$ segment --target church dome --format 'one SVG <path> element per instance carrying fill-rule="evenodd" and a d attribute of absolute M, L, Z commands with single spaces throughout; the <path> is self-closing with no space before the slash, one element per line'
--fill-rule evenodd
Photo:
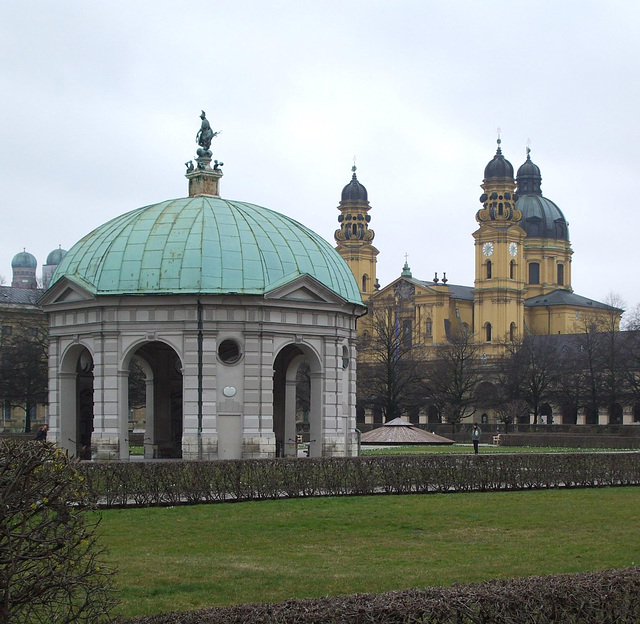
<path fill-rule="evenodd" d="M 327 241 L 296 221 L 276 212 L 249 203 L 225 200 L 214 196 L 198 196 L 162 202 L 129 212 L 102 225 L 76 243 L 65 255 L 53 276 L 52 285 L 64 276 L 97 295 L 144 294 L 243 294 L 262 295 L 303 275 L 309 275 L 349 302 L 361 304 L 360 292 L 348 265 Z"/>
<path fill-rule="evenodd" d="M 484 179 L 486 181 L 492 178 L 513 178 L 513 174 L 514 172 L 513 167 L 509 161 L 505 159 L 502 153 L 500 145 L 501 141 L 498 138 L 498 146 L 495 157 L 486 165 L 484 173 Z"/>
<path fill-rule="evenodd" d="M 525 231 L 528 237 L 553 239 L 569 241 L 568 223 L 559 207 L 552 201 L 538 194 L 521 195 L 516 203 L 516 209 L 522 210 L 522 218 L 520 225 Z"/>
<path fill-rule="evenodd" d="M 541 173 L 539 167 L 532 162 L 528 148 L 526 161 L 519 168 L 517 174 L 517 188 L 518 198 L 516 208 L 522 211 L 522 220 L 520 224 L 525 231 L 528 237 L 552 239 L 569 241 L 568 223 L 559 207 L 552 201 L 542 196 L 541 185 Z"/>
<path fill-rule="evenodd" d="M 13 257 L 11 264 L 12 268 L 23 268 L 36 269 L 37 265 L 37 261 L 35 257 L 30 253 L 25 250 L 17 254 Z"/>
<path fill-rule="evenodd" d="M 356 169 L 355 164 L 352 169 L 353 173 L 351 181 L 343 188 L 341 198 L 342 201 L 353 201 L 368 202 L 368 194 L 366 188 L 358 181 L 355 173 Z"/>
<path fill-rule="evenodd" d="M 54 250 L 49 253 L 46 260 L 46 265 L 59 265 L 64 255 L 68 252 L 60 247 L 60 248 Z"/>

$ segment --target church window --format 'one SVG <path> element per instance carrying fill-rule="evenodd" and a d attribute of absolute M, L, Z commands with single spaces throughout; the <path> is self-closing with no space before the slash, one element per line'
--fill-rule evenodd
<path fill-rule="evenodd" d="M 485 328 L 486 330 L 486 342 L 491 342 L 492 338 L 492 327 L 490 323 L 487 323 Z"/>
<path fill-rule="evenodd" d="M 564 265 L 562 264 L 558 264 L 557 267 L 557 284 L 561 286 L 564 285 Z"/>
<path fill-rule="evenodd" d="M 515 279 L 515 261 L 512 260 L 510 263 L 510 279 Z"/>
<path fill-rule="evenodd" d="M 368 288 L 368 280 L 369 282 L 368 274 L 367 276 L 366 274 L 362 276 L 362 290 L 363 292 L 367 292 Z"/>
<path fill-rule="evenodd" d="M 490 260 L 488 260 L 486 264 L 486 275 L 487 279 L 491 279 L 492 277 L 492 264 Z"/>
<path fill-rule="evenodd" d="M 529 264 L 529 284 L 540 284 L 540 266 L 538 262 L 533 262 Z"/>
<path fill-rule="evenodd" d="M 510 330 L 509 334 L 510 336 L 510 340 L 512 343 L 515 339 L 516 330 L 516 326 L 514 322 L 513 321 L 510 325 Z"/>

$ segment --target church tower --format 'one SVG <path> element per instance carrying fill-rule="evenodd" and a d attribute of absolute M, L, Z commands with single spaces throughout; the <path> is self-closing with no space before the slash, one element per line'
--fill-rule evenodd
<path fill-rule="evenodd" d="M 485 168 L 480 200 L 483 206 L 475 215 L 480 227 L 473 233 L 475 241 L 474 322 L 474 330 L 479 342 L 498 344 L 506 340 L 515 340 L 524 333 L 524 290 L 525 286 L 524 247 L 525 232 L 520 226 L 522 214 L 516 206 L 514 171 L 510 162 L 503 157 L 499 137 L 496 155 Z"/>
<path fill-rule="evenodd" d="M 356 279 L 363 298 L 366 302 L 379 287 L 376 275 L 377 256 L 379 252 L 372 244 L 375 235 L 373 230 L 368 227 L 371 219 L 369 213 L 370 207 L 366 188 L 357 180 L 355 164 L 352 168 L 353 173 L 351 181 L 343 188 L 340 202 L 338 207 L 340 228 L 335 231 L 334 237 L 337 244 L 336 249 L 349 266 Z"/>

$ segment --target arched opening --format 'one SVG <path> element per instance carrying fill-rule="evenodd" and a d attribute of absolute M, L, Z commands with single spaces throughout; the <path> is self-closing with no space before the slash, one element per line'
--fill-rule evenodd
<path fill-rule="evenodd" d="M 516 337 L 516 326 L 514 322 L 513 321 L 510 325 L 509 336 L 510 341 L 513 343 Z"/>
<path fill-rule="evenodd" d="M 569 425 L 573 425 L 577 424 L 577 420 L 578 412 L 577 408 L 573 405 L 562 405 L 562 424 Z"/>
<path fill-rule="evenodd" d="M 438 424 L 442 422 L 441 413 L 437 406 L 432 404 L 427 407 L 427 417 L 428 423 L 433 424 Z"/>
<path fill-rule="evenodd" d="M 296 421 L 307 419 L 302 429 L 304 433 L 303 442 L 308 443 L 308 455 L 312 457 L 322 456 L 322 395 L 320 362 L 314 352 L 302 345 L 288 345 L 276 355 L 274 366 L 273 389 L 273 427 L 277 457 L 296 456 L 298 442 Z"/>
<path fill-rule="evenodd" d="M 486 323 L 485 328 L 485 338 L 486 342 L 491 342 L 492 338 L 492 327 L 490 323 Z"/>
<path fill-rule="evenodd" d="M 486 277 L 487 279 L 491 279 L 492 277 L 492 262 L 489 260 L 487 260 L 486 265 Z"/>
<path fill-rule="evenodd" d="M 129 457 L 144 456 L 152 456 L 144 452 L 149 444 L 145 441 L 146 423 L 147 391 L 148 379 L 153 380 L 153 375 L 145 361 L 134 357 L 131 361 L 129 368 L 128 387 L 128 429 Z"/>
<path fill-rule="evenodd" d="M 541 424 L 553 424 L 553 414 L 551 405 L 548 403 L 542 403 L 539 411 Z"/>
<path fill-rule="evenodd" d="M 623 424 L 623 410 L 622 406 L 618 403 L 614 403 L 609 406 L 608 414 L 609 416 L 609 424 Z"/>
<path fill-rule="evenodd" d="M 413 408 L 409 410 L 408 414 L 409 418 L 409 422 L 412 424 L 416 424 L 416 425 L 420 423 L 420 412 L 419 408 Z"/>
<path fill-rule="evenodd" d="M 562 264 L 558 264 L 557 267 L 557 284 L 561 286 L 565 285 L 564 284 L 564 265 Z"/>
<path fill-rule="evenodd" d="M 173 459 L 182 457 L 183 414 L 183 385 L 182 364 L 180 358 L 173 348 L 165 343 L 155 341 L 143 344 L 130 354 L 127 368 L 128 377 L 125 390 L 127 394 L 127 411 L 129 422 L 127 440 L 129 450 L 139 447 L 138 442 L 142 442 L 144 458 L 149 459 L 156 458 Z"/>
<path fill-rule="evenodd" d="M 93 361 L 92 356 L 88 349 L 81 345 L 74 345 L 63 357 L 60 367 L 60 414 L 58 443 L 71 455 L 86 460 L 92 458 L 92 436 L 94 429 L 93 390 L 94 392 Z"/>
<path fill-rule="evenodd" d="M 510 265 L 510 279 L 515 279 L 515 261 L 513 260 L 511 260 Z"/>
<path fill-rule="evenodd" d="M 636 423 L 640 422 L 640 402 L 636 402 L 633 408 L 633 422 Z"/>
<path fill-rule="evenodd" d="M 476 403 L 478 410 L 487 411 L 492 409 L 495 407 L 497 400 L 497 392 L 493 383 L 489 382 L 480 382 L 475 390 Z"/>
<path fill-rule="evenodd" d="M 584 408 L 585 416 L 585 424 L 599 424 L 599 416 L 597 407 L 591 406 L 587 406 Z"/>

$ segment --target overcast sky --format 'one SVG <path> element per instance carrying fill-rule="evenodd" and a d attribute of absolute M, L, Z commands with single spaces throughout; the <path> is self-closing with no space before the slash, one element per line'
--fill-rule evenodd
<path fill-rule="evenodd" d="M 378 277 L 383 286 L 399 276 L 406 255 L 415 278 L 427 280 L 445 271 L 451 283 L 473 285 L 474 273 L 473 239 L 484 168 L 496 151 L 496 129 L 500 127 L 504 155 L 516 169 L 524 162 L 527 140 L 531 140 L 532 160 L 541 168 L 543 194 L 560 206 L 568 221 L 573 251 L 573 288 L 576 293 L 602 301 L 611 291 L 620 295 L 630 307 L 640 301 L 639 255 L 640 193 L 640 2 L 550 1 L 306 0 L 217 2 L 24 0 L 0 3 L 0 175 L 3 219 L 0 229 L 0 273 L 10 282 L 12 256 L 24 248 L 38 258 L 38 275 L 48 253 L 60 245 L 66 249 L 100 224 L 133 208 L 187 195 L 184 161 L 194 158 L 200 110 L 204 108 L 214 130 L 223 131 L 213 142 L 214 157 L 225 162 L 221 196 L 266 206 L 304 223 L 333 243 L 341 190 L 350 179 L 355 154 L 358 178 L 368 189 L 378 257 Z"/>

